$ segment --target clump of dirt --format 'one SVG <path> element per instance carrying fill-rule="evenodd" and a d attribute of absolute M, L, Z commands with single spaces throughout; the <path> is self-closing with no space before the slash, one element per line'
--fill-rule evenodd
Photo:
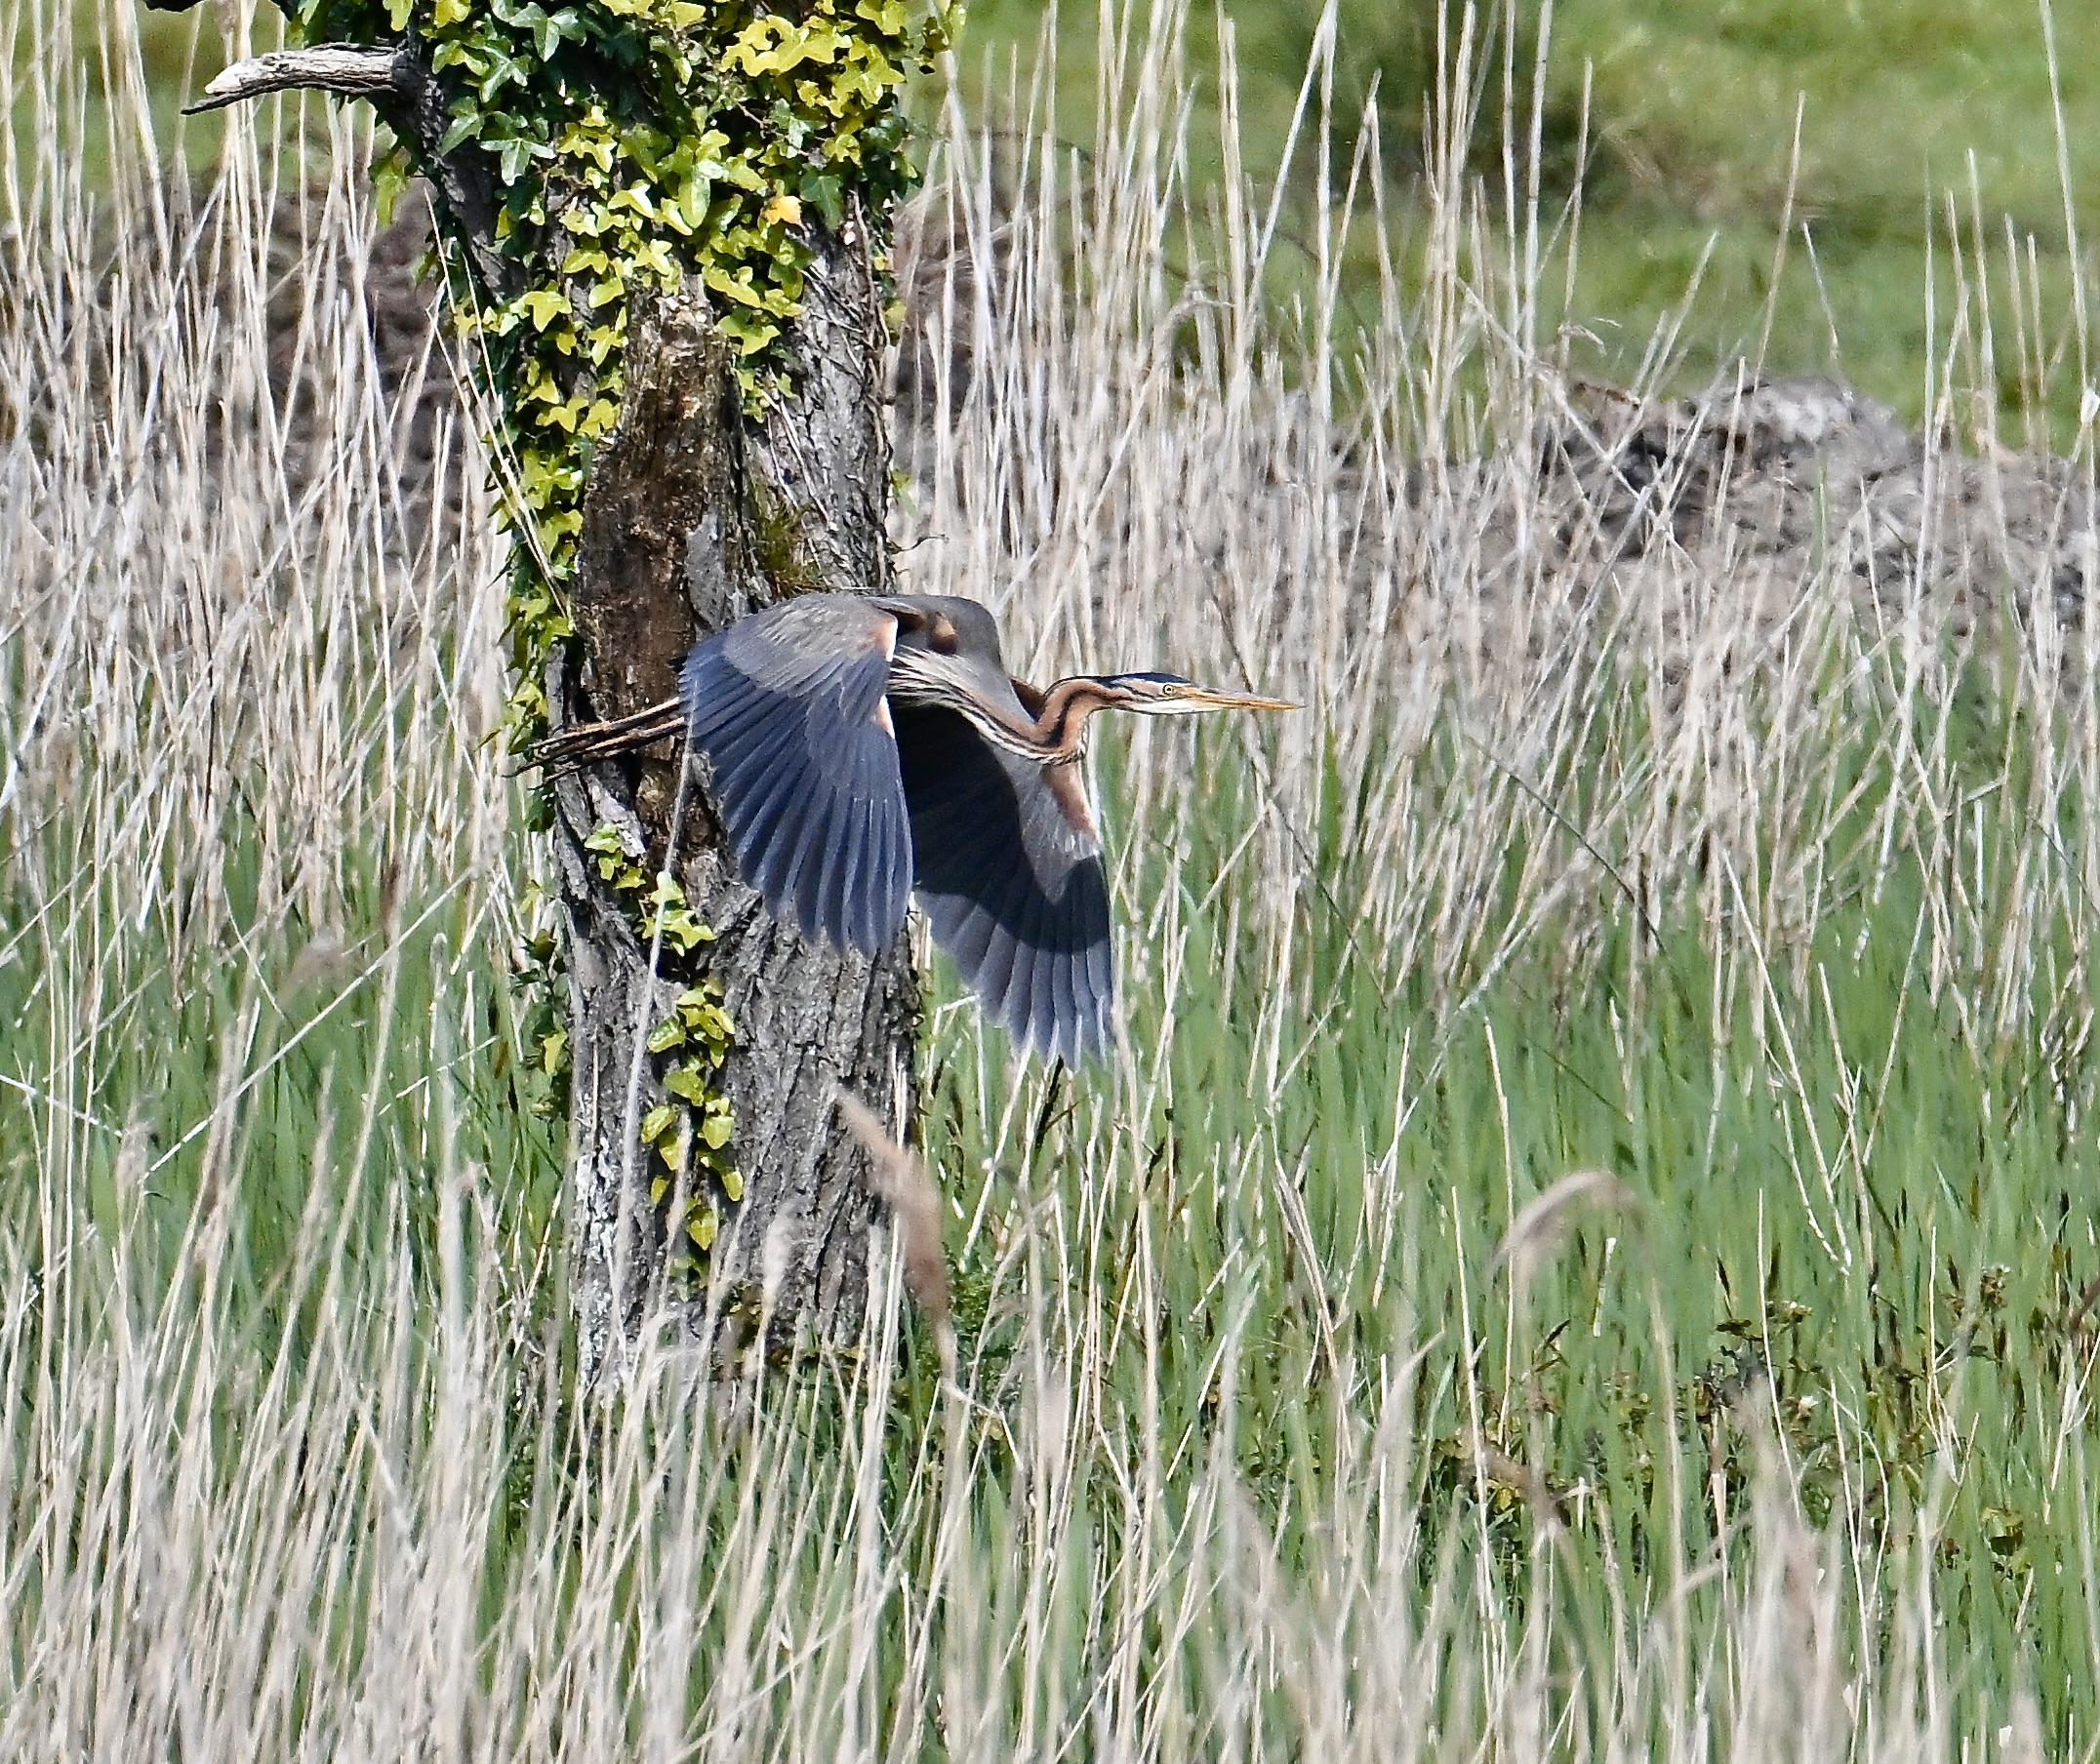
<path fill-rule="evenodd" d="M 1805 586 L 1841 591 L 1870 629 L 1916 621 L 1946 646 L 2013 633 L 2040 654 L 2082 666 L 2081 633 L 2100 564 L 2092 474 L 2059 458 L 1993 449 L 1965 455 L 1942 437 L 1908 430 L 1888 408 L 1831 379 L 1804 377 L 1744 381 L 1682 400 L 1641 402 L 1605 388 L 1574 387 L 1561 414 L 1540 423 L 1539 508 L 1569 568 L 1582 561 L 1634 603 L 1680 591 L 1689 577 L 1727 582 L 1758 621 L 1784 617 Z"/>

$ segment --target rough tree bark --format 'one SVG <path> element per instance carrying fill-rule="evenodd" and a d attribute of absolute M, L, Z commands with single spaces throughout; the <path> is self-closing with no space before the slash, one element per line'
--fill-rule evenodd
<path fill-rule="evenodd" d="M 877 961 L 810 942 L 769 915 L 725 861 L 697 777 L 669 757 L 641 763 L 631 788 L 617 765 L 565 779 L 557 787 L 563 904 L 571 926 L 572 1158 L 580 1352 L 586 1369 L 612 1364 L 645 1324 L 666 1250 L 648 1191 L 653 1168 L 637 1135 L 641 1114 L 657 1097 L 643 1039 L 667 1011 L 677 985 L 651 973 L 650 952 L 591 864 L 583 841 L 608 821 L 645 841 L 654 872 L 667 854 L 699 916 L 717 933 L 708 961 L 739 1033 L 722 1080 L 737 1119 L 735 1154 L 747 1183 L 738 1215 L 712 1252 L 709 1295 L 684 1301 L 692 1335 L 707 1335 L 710 1305 L 747 1315 L 754 1299 L 835 1339 L 860 1320 L 870 1212 L 863 1152 L 835 1112 L 840 1086 L 867 1100 L 896 1136 L 908 1125 L 917 1004 L 914 973 L 902 943 Z M 646 307 L 629 359 L 626 409 L 588 485 L 575 606 L 582 656 L 559 663 L 552 698 L 573 715 L 621 716 L 667 697 L 692 640 L 802 586 L 879 590 L 891 579 L 882 512 L 889 478 L 878 396 L 879 305 L 864 244 L 851 234 L 824 239 L 805 293 L 794 392 L 756 425 L 744 420 L 730 367 L 703 302 L 673 295 Z"/>
<path fill-rule="evenodd" d="M 904 943 L 875 960 L 807 942 L 738 881 L 718 845 L 701 773 L 668 750 L 561 779 L 552 792 L 562 912 L 568 929 L 572 1275 L 584 1381 L 618 1379 L 666 1293 L 690 1342 L 709 1353 L 735 1346 L 763 1310 L 770 1337 L 850 1338 L 862 1318 L 871 1215 L 866 1154 L 837 1113 L 839 1090 L 852 1090 L 897 1137 L 908 1128 L 918 995 Z M 616 424 L 588 461 L 567 610 L 577 634 L 547 661 L 546 700 L 554 721 L 622 716 L 671 694 L 684 654 L 696 637 L 794 591 L 887 588 L 888 457 L 880 406 L 881 304 L 864 193 L 823 185 L 837 225 L 810 216 L 800 300 L 774 350 L 788 387 L 755 416 L 697 278 L 636 285 L 627 311 L 624 392 Z M 642 1137 L 642 1120 L 664 1098 L 662 1061 L 647 1044 L 693 977 L 694 957 L 674 980 L 639 928 L 630 868 L 625 896 L 597 862 L 608 826 L 648 876 L 675 875 L 690 909 L 716 934 L 697 959 L 719 985 L 735 1037 L 712 1085 L 733 1107 L 732 1156 L 744 1183 L 706 1258 L 706 1280 L 666 1283 L 665 1164 Z M 499 237 L 498 214 L 535 161 L 502 162 L 455 126 L 477 102 L 420 23 L 399 41 L 295 48 L 237 65 L 211 82 L 209 107 L 294 87 L 320 88 L 370 100 L 433 180 L 442 225 L 489 298 L 515 300 L 531 281 Z M 761 71 L 792 59 L 787 34 L 808 26 L 760 13 L 716 66 Z M 536 276 L 573 292 L 555 189 L 542 218 L 549 242 Z M 429 16 L 458 34 L 465 7 Z M 178 11 L 196 0 L 145 0 Z"/>

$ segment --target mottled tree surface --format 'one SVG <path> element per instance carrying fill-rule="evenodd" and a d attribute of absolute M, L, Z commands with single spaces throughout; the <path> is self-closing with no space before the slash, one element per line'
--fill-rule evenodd
<path fill-rule="evenodd" d="M 572 1139 L 580 1321 L 586 1366 L 601 1364 L 644 1324 L 665 1253 L 648 1191 L 657 1167 L 637 1137 L 640 1115 L 657 1097 L 645 1037 L 665 1016 L 677 985 L 655 977 L 627 911 L 601 883 L 583 842 L 602 822 L 627 827 L 646 844 L 654 868 L 667 854 L 699 916 L 718 934 L 707 958 L 738 1029 L 722 1081 L 737 1118 L 734 1149 L 747 1193 L 711 1253 L 711 1296 L 684 1300 L 696 1340 L 707 1330 L 709 1304 L 749 1309 L 766 1293 L 777 1317 L 836 1338 L 859 1322 L 871 1203 L 863 1184 L 866 1154 L 836 1114 L 836 1092 L 849 1088 L 899 1132 L 909 1107 L 917 989 L 903 942 L 878 960 L 811 943 L 768 914 L 718 847 L 701 775 L 666 749 L 661 758 L 598 768 L 557 785 L 562 892 L 571 930 Z M 647 307 L 629 362 L 626 408 L 589 482 L 575 608 L 582 661 L 558 663 L 552 698 L 573 717 L 618 717 L 670 695 L 682 655 L 695 637 L 778 598 L 780 572 L 839 588 L 886 583 L 889 573 L 882 516 L 888 474 L 877 398 L 878 306 L 865 253 L 851 236 L 829 241 L 807 290 L 808 370 L 761 425 L 747 421 L 704 306 L 672 297 Z M 775 551 L 791 543 L 792 571 Z"/>

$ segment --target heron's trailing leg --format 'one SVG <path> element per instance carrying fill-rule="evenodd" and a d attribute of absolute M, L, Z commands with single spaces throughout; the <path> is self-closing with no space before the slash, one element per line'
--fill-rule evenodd
<path fill-rule="evenodd" d="M 526 764 L 564 773 L 681 735 L 687 723 L 680 701 L 671 698 L 621 719 L 568 726 L 533 745 L 526 754 Z"/>

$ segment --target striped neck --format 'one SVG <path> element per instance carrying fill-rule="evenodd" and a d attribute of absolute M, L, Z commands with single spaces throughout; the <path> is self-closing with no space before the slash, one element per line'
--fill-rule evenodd
<path fill-rule="evenodd" d="M 962 716 L 994 746 L 1039 765 L 1073 763 L 1084 756 L 1084 726 L 1089 715 L 1109 701 L 1101 683 L 1083 676 L 1058 681 L 1043 697 L 1040 712 L 1031 719 L 1018 703 L 1013 711 L 982 700 L 924 652 L 900 649 L 893 658 L 888 694 L 900 703 L 942 707 Z"/>

